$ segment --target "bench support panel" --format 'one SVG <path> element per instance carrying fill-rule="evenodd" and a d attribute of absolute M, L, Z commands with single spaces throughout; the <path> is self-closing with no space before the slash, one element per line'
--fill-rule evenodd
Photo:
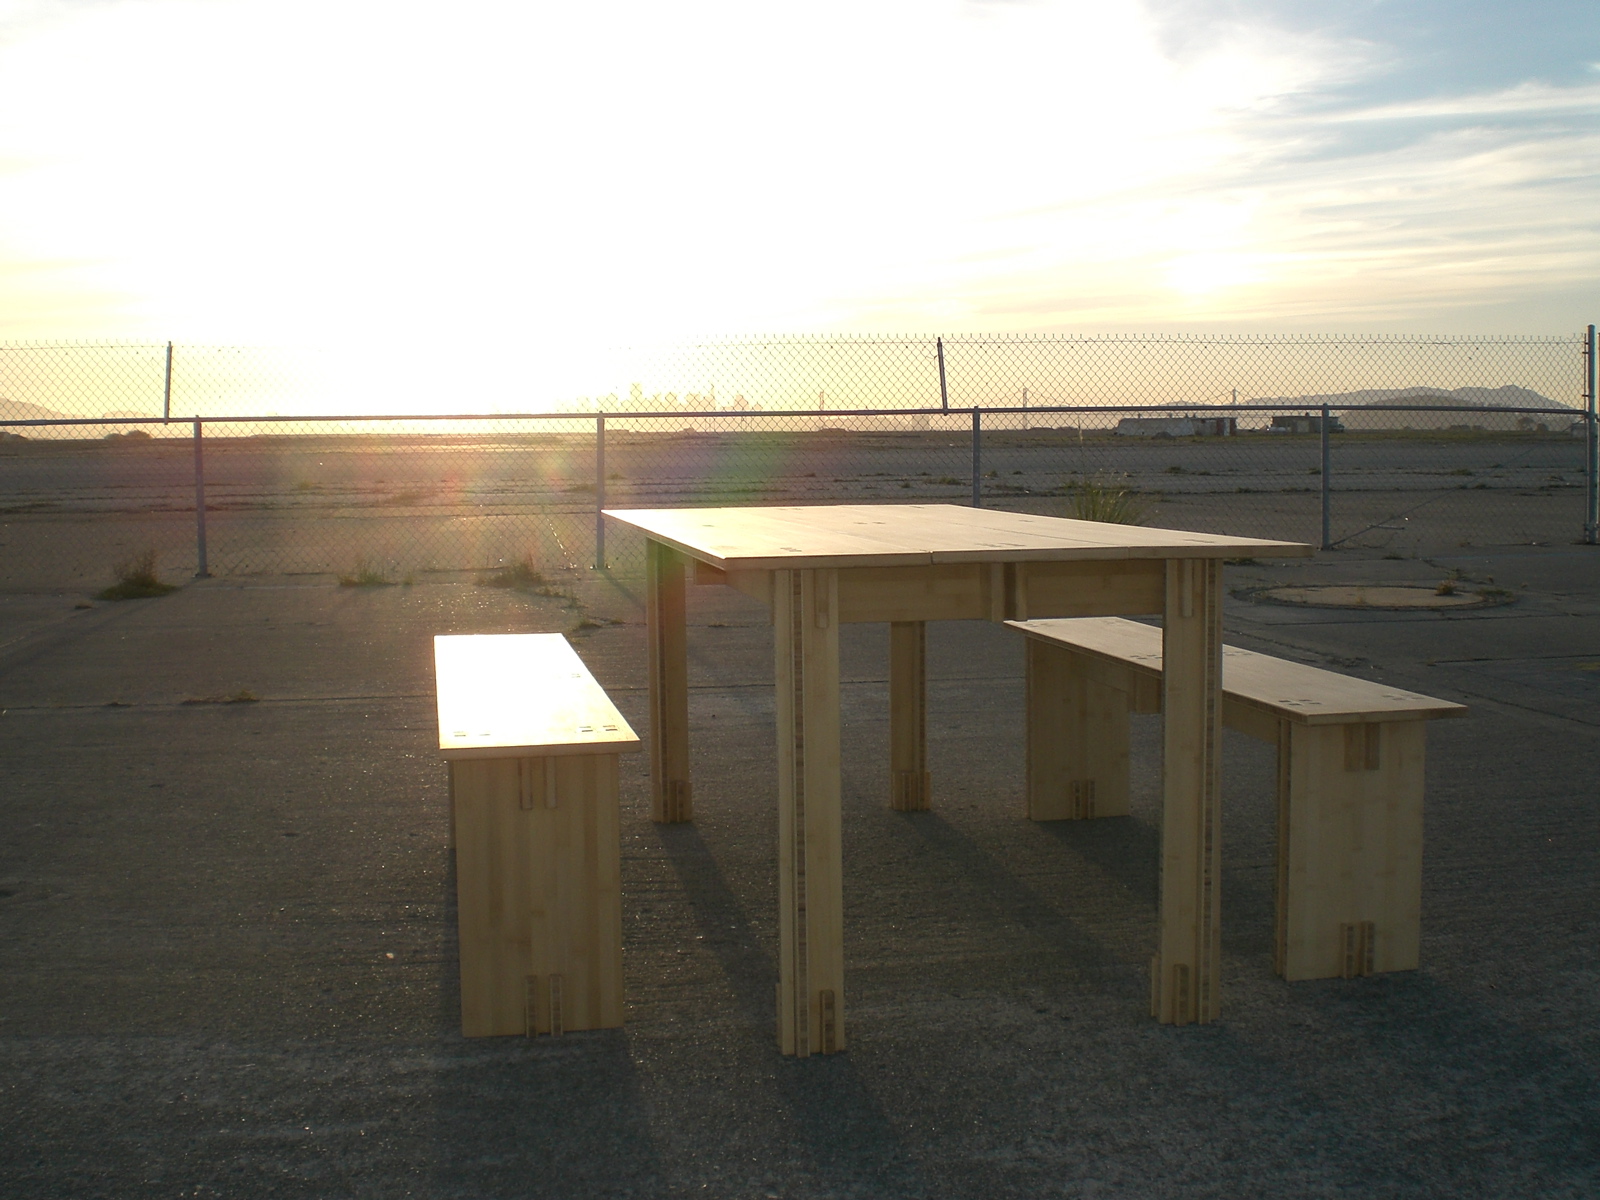
<path fill-rule="evenodd" d="M 890 763 L 890 807 L 897 811 L 923 811 L 931 808 L 931 781 L 927 766 L 926 707 L 926 623 L 918 622 L 891 622 L 889 639 Z"/>
<path fill-rule="evenodd" d="M 1110 686 L 1089 669 L 1086 657 L 1030 637 L 1026 642 L 1026 793 L 1028 818 L 1040 821 L 1118 816 L 1129 814 L 1129 699 L 1126 693 Z"/>
<path fill-rule="evenodd" d="M 1279 875 L 1276 967 L 1286 980 L 1326 978 L 1415 969 L 1419 962 L 1424 779 L 1426 722 L 1414 721 L 1314 727 L 1284 720 L 1279 738 Z"/>
<path fill-rule="evenodd" d="M 617 754 L 532 758 L 459 760 L 450 764 L 454 812 L 459 931 L 463 1036 L 524 1035 L 616 1027 L 623 1024 L 619 779 Z"/>
<path fill-rule="evenodd" d="M 646 617 L 649 652 L 649 696 L 652 716 L 651 729 L 652 820 L 662 823 L 689 822 L 693 816 L 689 758 L 686 604 L 686 571 L 684 558 L 671 548 L 654 540 L 647 542 L 647 586 Z"/>
<path fill-rule="evenodd" d="M 778 737 L 779 829 L 779 931 L 778 1038 L 782 1053 L 800 1056 L 838 1051 L 845 1048 L 839 686 L 839 599 L 837 570 L 774 571 L 773 604 Z"/>

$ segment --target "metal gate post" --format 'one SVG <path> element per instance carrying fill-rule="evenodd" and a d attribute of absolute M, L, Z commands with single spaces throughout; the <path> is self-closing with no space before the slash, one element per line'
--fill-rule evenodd
<path fill-rule="evenodd" d="M 166 346 L 164 386 L 163 414 L 162 419 L 164 425 L 170 421 L 170 410 L 173 360 L 173 344 L 170 340 Z"/>
<path fill-rule="evenodd" d="M 975 405 L 971 414 L 972 468 L 972 490 L 971 501 L 974 508 L 982 506 L 981 486 L 981 418 L 980 411 Z"/>
<path fill-rule="evenodd" d="M 1584 543 L 1589 545 L 1600 544 L 1600 417 L 1597 413 L 1596 382 L 1596 325 L 1590 324 L 1587 328 L 1584 348 L 1587 438 L 1587 487 Z"/>
<path fill-rule="evenodd" d="M 1321 550 L 1331 550 L 1330 475 L 1331 460 L 1329 427 L 1330 421 L 1330 409 L 1325 404 L 1322 408 L 1320 445 L 1321 457 L 1320 477 L 1321 487 Z"/>
<path fill-rule="evenodd" d="M 196 416 L 193 421 L 194 478 L 197 531 L 197 567 L 196 578 L 209 578 L 207 555 L 203 454 L 202 420 Z"/>
<path fill-rule="evenodd" d="M 605 519 L 603 513 L 605 505 L 606 466 L 605 461 L 605 418 L 603 414 L 596 414 L 595 519 L 595 547 L 594 570 L 604 570 L 606 565 L 605 542 Z"/>

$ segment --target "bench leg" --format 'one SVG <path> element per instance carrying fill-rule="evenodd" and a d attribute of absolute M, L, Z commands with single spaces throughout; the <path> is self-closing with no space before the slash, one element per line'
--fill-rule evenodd
<path fill-rule="evenodd" d="M 1081 658 L 1068 649 L 1026 638 L 1026 790 L 1028 818 L 1040 821 L 1128 815 L 1129 811 L 1129 698 L 1126 694 L 1089 678 L 1078 668 Z"/>
<path fill-rule="evenodd" d="M 447 849 L 453 854 L 456 848 L 456 775 L 454 763 L 449 764 L 448 781 L 448 812 Z"/>
<path fill-rule="evenodd" d="M 456 799 L 458 907 L 462 1028 L 463 1036 L 524 1035 L 616 1027 L 623 1023 L 618 755 L 456 761 L 452 766 Z"/>
<path fill-rule="evenodd" d="M 649 692 L 651 715 L 652 820 L 663 823 L 686 822 L 693 818 L 689 760 L 685 560 L 674 549 L 652 540 L 647 543 L 647 631 L 649 647 Z"/>
<path fill-rule="evenodd" d="M 838 599 L 837 570 L 775 571 L 773 601 L 778 736 L 780 977 L 778 987 L 778 1035 L 782 1053 L 800 1056 L 837 1051 L 845 1048 L 843 971 Z"/>
<path fill-rule="evenodd" d="M 1410 721 L 1315 727 L 1286 721 L 1279 742 L 1279 811 L 1277 969 L 1286 980 L 1343 977 L 1417 968 L 1420 942 L 1422 820 L 1426 722 Z"/>
<path fill-rule="evenodd" d="M 1213 560 L 1170 560 L 1167 565 L 1163 645 L 1163 799 L 1158 950 L 1152 964 L 1152 1015 L 1164 1023 L 1208 1022 L 1219 1016 L 1220 909 L 1221 593 L 1219 564 Z"/>
<path fill-rule="evenodd" d="M 922 811 L 931 808 L 931 787 L 927 764 L 926 713 L 926 624 L 919 622 L 890 622 L 889 689 L 890 693 L 890 807 L 897 811 Z"/>

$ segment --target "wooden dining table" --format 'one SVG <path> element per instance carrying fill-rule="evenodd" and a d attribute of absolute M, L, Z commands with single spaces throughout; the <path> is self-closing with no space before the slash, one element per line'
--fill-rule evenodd
<path fill-rule="evenodd" d="M 689 755 L 686 583 L 725 584 L 767 605 L 774 628 L 778 758 L 780 958 L 778 1033 L 783 1053 L 802 1056 L 845 1048 L 839 674 L 839 627 L 852 621 L 890 624 L 890 805 L 905 810 L 928 808 L 931 792 L 926 746 L 925 622 L 972 619 L 998 621 L 1048 617 L 1159 615 L 1163 622 L 1163 755 L 1159 932 L 1151 969 L 1152 1016 L 1164 1023 L 1210 1022 L 1219 1012 L 1221 612 L 1223 559 L 1309 556 L 1307 544 L 1086 521 L 960 506 L 907 504 L 606 510 L 606 516 L 646 534 L 652 817 L 662 823 L 693 819 Z"/>

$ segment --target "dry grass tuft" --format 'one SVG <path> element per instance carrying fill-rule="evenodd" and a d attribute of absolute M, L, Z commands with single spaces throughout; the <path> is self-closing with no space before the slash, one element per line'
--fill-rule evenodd
<path fill-rule="evenodd" d="M 478 576 L 475 582 L 481 586 L 524 589 L 536 589 L 549 586 L 549 581 L 534 565 L 531 555 L 525 555 L 522 559 L 514 563 L 504 565 L 492 572 Z"/>
<path fill-rule="evenodd" d="M 98 599 L 116 601 L 163 596 L 177 589 L 176 585 L 164 583 L 157 574 L 155 549 L 150 548 L 113 567 L 117 582 L 96 595 Z"/>
<path fill-rule="evenodd" d="M 1149 502 L 1127 488 L 1092 480 L 1088 480 L 1071 486 L 1068 516 L 1081 520 L 1134 525 L 1142 524 L 1149 512 Z"/>
<path fill-rule="evenodd" d="M 395 581 L 387 577 L 381 569 L 366 558 L 358 558 L 353 573 L 339 575 L 338 584 L 344 587 L 376 587 L 393 586 Z"/>

